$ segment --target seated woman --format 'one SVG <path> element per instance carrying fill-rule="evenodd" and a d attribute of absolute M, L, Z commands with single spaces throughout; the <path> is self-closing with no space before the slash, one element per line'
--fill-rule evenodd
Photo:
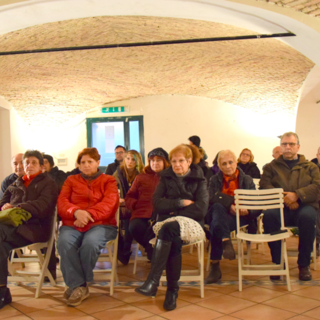
<path fill-rule="evenodd" d="M 161 148 L 157 148 L 149 152 L 148 157 L 149 165 L 145 167 L 142 173 L 137 176 L 132 186 L 125 197 L 125 204 L 128 209 L 131 210 L 131 218 L 129 226 L 129 231 L 132 237 L 141 245 L 145 248 L 149 260 L 151 260 L 153 250 L 146 233 L 150 224 L 149 223 L 153 212 L 152 197 L 160 179 L 160 172 L 170 166 L 168 162 L 169 161 L 167 152 Z"/>
<path fill-rule="evenodd" d="M 245 174 L 250 176 L 253 178 L 260 179 L 260 171 L 255 162 L 253 162 L 254 158 L 254 157 L 250 149 L 249 149 L 246 148 L 242 150 L 239 157 L 237 161 L 238 163 L 238 167 L 240 167 Z"/>
<path fill-rule="evenodd" d="M 117 169 L 113 175 L 117 182 L 118 187 L 120 191 L 120 210 L 121 226 L 119 232 L 118 259 L 122 264 L 127 265 L 129 261 L 131 254 L 131 246 L 133 238 L 129 232 L 130 212 L 126 207 L 124 198 L 131 187 L 137 175 L 142 171 L 144 167 L 141 156 L 136 150 L 129 150 L 126 155 L 120 166 L 117 167 Z M 124 237 L 122 237 L 122 233 L 120 232 L 123 228 L 125 232 Z"/>
<path fill-rule="evenodd" d="M 234 203 L 233 205 L 234 190 L 239 189 L 255 189 L 255 185 L 251 177 L 244 174 L 242 170 L 238 168 L 235 154 L 229 150 L 221 150 L 218 157 L 219 172 L 211 178 L 209 188 L 209 205 L 211 206 L 206 217 L 206 221 L 210 224 L 211 260 L 211 266 L 209 274 L 206 279 L 206 283 L 208 284 L 217 282 L 221 277 L 220 262 L 222 256 L 227 259 L 231 260 L 235 259 L 235 252 L 230 237 L 230 232 L 236 230 L 236 213 Z M 256 219 L 260 212 L 256 211 L 240 210 L 240 225 L 249 224 L 249 233 L 256 233 Z"/>
<path fill-rule="evenodd" d="M 112 176 L 106 175 L 99 171 L 100 156 L 96 148 L 85 148 L 79 154 L 77 160 L 81 173 L 76 175 L 69 176 L 63 186 L 58 199 L 58 212 L 62 220 L 63 226 L 60 228 L 57 246 L 61 259 L 60 266 L 67 289 L 64 294 L 67 304 L 71 306 L 76 306 L 89 296 L 88 283 L 93 281 L 93 271 L 101 249 L 104 248 L 107 242 L 116 238 L 117 230 L 115 215 L 119 204 L 119 196 L 116 181 Z"/>
<path fill-rule="evenodd" d="M 166 268 L 167 282 L 167 290 L 163 308 L 167 310 L 172 310 L 176 308 L 176 302 L 179 288 L 178 283 L 181 271 L 181 250 L 183 241 L 190 242 L 204 239 L 205 235 L 203 229 L 204 219 L 208 206 L 208 195 L 207 184 L 201 168 L 194 163 L 198 163 L 201 157 L 197 148 L 193 146 L 179 145 L 170 152 L 169 157 L 172 166 L 160 173 L 160 181 L 153 198 L 154 212 L 159 214 L 159 222 L 152 228 L 157 236 L 157 241 L 153 253 L 151 264 L 151 269 L 147 279 L 141 287 L 135 289 L 136 292 L 146 296 L 155 296 L 163 270 Z"/>
<path fill-rule="evenodd" d="M 58 195 L 58 189 L 54 181 L 49 177 L 48 173 L 42 173 L 41 167 L 43 164 L 43 158 L 41 153 L 36 150 L 27 150 L 23 156 L 23 162 L 24 170 L 26 174 L 20 177 L 12 184 L 8 187 L 0 201 L 0 206 L 1 210 L 17 207 L 19 207 L 29 212 L 32 216 L 27 222 L 17 227 L 0 224 L 0 309 L 12 302 L 10 291 L 7 287 L 8 265 L 8 258 L 11 250 L 20 247 L 39 242 L 47 242 L 51 232 L 54 212 Z M 52 271 L 51 272 L 55 271 L 55 260 Z"/>

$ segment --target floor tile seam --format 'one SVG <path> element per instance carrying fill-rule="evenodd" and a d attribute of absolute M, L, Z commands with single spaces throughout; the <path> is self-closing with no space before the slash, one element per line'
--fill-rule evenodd
<path fill-rule="evenodd" d="M 267 306 L 281 310 L 290 312 L 294 313 L 298 315 L 302 315 L 304 313 L 309 312 L 309 311 L 320 307 L 320 305 L 316 307 L 314 307 L 309 310 L 298 313 L 294 311 L 290 310 L 291 311 L 284 309 L 271 305 L 270 305 L 264 303 L 260 303 L 263 305 Z M 319 303 L 319 300 L 318 301 Z"/>
<path fill-rule="evenodd" d="M 302 315 L 306 313 L 316 309 L 320 307 L 320 306 L 316 306 L 318 307 L 315 307 L 309 310 L 305 311 L 302 313 L 300 314 Z M 316 318 L 314 319 L 318 319 L 320 318 Z M 312 317 L 310 316 L 312 318 L 314 317 Z M 309 317 L 309 316 L 308 316 L 308 317 Z"/>
<path fill-rule="evenodd" d="M 298 297 L 309 299 L 316 301 L 320 303 L 320 298 L 318 299 L 313 298 L 309 297 L 302 296 L 294 293 L 296 292 L 296 291 L 294 292 L 290 292 L 293 294 Z M 297 290 L 297 292 L 298 291 L 300 290 Z"/>

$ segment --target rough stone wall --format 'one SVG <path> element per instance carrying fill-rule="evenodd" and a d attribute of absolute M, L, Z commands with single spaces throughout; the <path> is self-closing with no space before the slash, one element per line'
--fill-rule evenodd
<path fill-rule="evenodd" d="M 20 115 L 30 124 L 59 125 L 81 113 L 108 102 L 150 95 L 173 94 L 202 96 L 220 100 L 263 113 L 275 112 L 279 110 L 294 114 L 300 87 L 313 66 L 312 62 L 295 50 L 278 40 L 272 39 L 236 41 L 169 45 L 161 46 L 77 51 L 0 56 L 0 94 L 13 104 Z M 8 51 L 71 46 L 150 41 L 207 37 L 229 36 L 253 34 L 250 30 L 241 29 L 222 24 L 195 20 L 153 17 L 99 17 L 79 19 L 39 25 L 0 36 L 0 51 Z"/>
<path fill-rule="evenodd" d="M 270 4 L 274 4 L 282 7 L 291 8 L 295 10 L 315 17 L 320 18 L 320 0 L 258 0 L 261 1 L 266 2 Z"/>

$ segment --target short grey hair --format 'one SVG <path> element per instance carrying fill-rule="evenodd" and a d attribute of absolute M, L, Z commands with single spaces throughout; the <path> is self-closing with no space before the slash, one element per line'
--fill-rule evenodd
<path fill-rule="evenodd" d="M 296 140 L 297 140 L 297 144 L 300 145 L 300 143 L 299 138 L 297 134 L 293 132 L 288 132 L 284 133 L 281 137 L 280 141 L 282 141 L 283 137 L 290 136 L 295 136 Z"/>
<path fill-rule="evenodd" d="M 220 169 L 220 162 L 221 158 L 227 155 L 231 155 L 233 158 L 235 162 L 237 162 L 237 158 L 234 152 L 230 150 L 221 150 L 219 153 L 217 161 L 218 166 Z"/>

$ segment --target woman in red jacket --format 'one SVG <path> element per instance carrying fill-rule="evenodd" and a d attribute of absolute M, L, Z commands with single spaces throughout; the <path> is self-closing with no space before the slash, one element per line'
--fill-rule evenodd
<path fill-rule="evenodd" d="M 81 173 L 68 177 L 63 186 L 58 199 L 58 212 L 62 220 L 63 225 L 60 229 L 59 237 L 57 245 L 59 253 L 61 257 L 61 269 L 67 288 L 64 295 L 68 305 L 72 306 L 76 306 L 89 296 L 88 283 L 93 281 L 93 271 L 101 249 L 104 248 L 107 242 L 116 238 L 117 230 L 115 215 L 119 204 L 119 198 L 116 180 L 111 176 L 103 174 L 98 168 L 100 163 L 100 156 L 96 148 L 85 148 L 79 154 L 77 160 Z"/>
<path fill-rule="evenodd" d="M 137 176 L 132 186 L 125 197 L 125 204 L 128 209 L 131 210 L 131 218 L 129 226 L 129 232 L 136 241 L 145 248 L 149 260 L 151 260 L 152 254 L 152 247 L 149 243 L 149 240 L 146 233 L 149 226 L 149 221 L 153 212 L 152 197 L 160 178 L 159 173 L 163 170 L 169 167 L 168 153 L 163 148 L 157 148 L 148 153 L 148 160 L 149 164 L 145 167 L 143 172 Z"/>

